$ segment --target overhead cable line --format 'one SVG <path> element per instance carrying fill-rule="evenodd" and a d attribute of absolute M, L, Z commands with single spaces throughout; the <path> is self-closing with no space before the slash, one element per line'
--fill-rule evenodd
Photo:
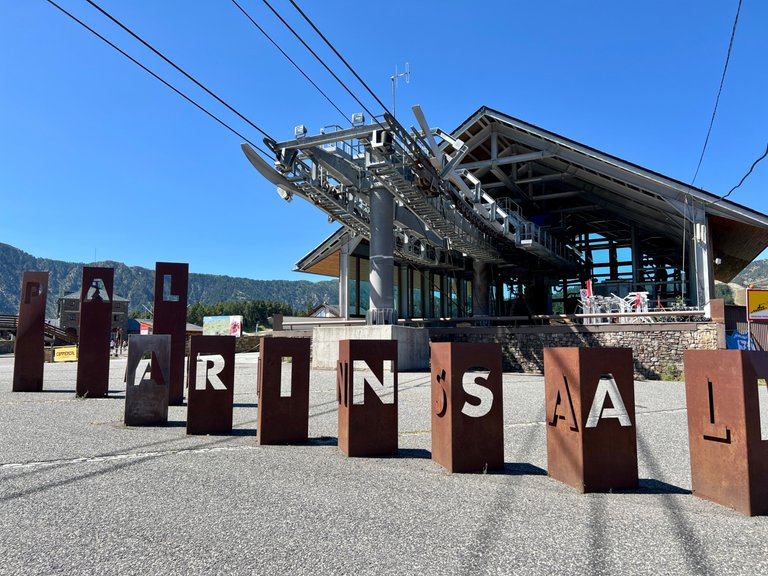
<path fill-rule="evenodd" d="M 219 118 L 211 112 L 144 65 L 79 19 L 52 0 L 46 0 L 52 5 L 121 54 L 166 86 L 234 134 L 268 157 L 274 156 L 267 152 L 254 143 L 234 128 Z"/>
<path fill-rule="evenodd" d="M 366 89 L 373 97 L 385 112 L 394 117 L 384 104 L 361 77 L 357 73 L 353 68 L 319 29 L 314 23 L 302 10 L 296 3 L 294 0 L 289 0 L 293 6 L 301 15 L 306 21 L 323 40 L 331 49 L 334 53 L 345 65 L 355 77 Z M 262 0 L 268 5 L 267 0 Z"/>
<path fill-rule="evenodd" d="M 731 35 L 724 67 L 716 100 L 704 144 L 691 185 L 695 183 L 698 174 L 705 154 L 715 119 L 716 114 L 725 79 L 734 40 L 742 2 L 742 0 L 739 0 L 736 14 L 732 29 Z"/>
<path fill-rule="evenodd" d="M 747 178 L 753 171 L 756 166 L 759 163 L 768 156 L 768 144 L 764 153 L 757 159 L 753 163 L 747 172 L 735 186 L 729 190 L 726 194 L 722 196 L 714 202 L 718 202 L 727 198 L 733 192 L 742 185 Z"/>
<path fill-rule="evenodd" d="M 383 128 L 385 128 L 377 118 L 363 103 L 325 62 L 307 43 L 282 16 L 272 6 L 267 0 L 262 0 L 263 2 L 284 25 L 324 67 L 337 81 L 347 92 L 363 109 L 373 119 Z"/>
<path fill-rule="evenodd" d="M 268 139 L 273 140 L 271 136 L 212 91 L 180 67 L 142 38 L 92 0 L 86 0 L 87 2 L 150 50 L 216 100 Z"/>
<path fill-rule="evenodd" d="M 276 42 L 251 16 L 236 0 L 232 0 L 233 3 L 251 22 L 280 52 L 304 77 L 342 116 L 347 121 L 351 123 L 349 118 L 336 104 L 303 70 Z"/>

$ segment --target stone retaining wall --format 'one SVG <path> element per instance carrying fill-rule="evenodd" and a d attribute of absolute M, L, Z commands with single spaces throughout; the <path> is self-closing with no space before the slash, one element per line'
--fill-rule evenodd
<path fill-rule="evenodd" d="M 236 339 L 236 353 L 249 352 L 258 352 L 259 348 L 260 336 L 253 335 L 247 336 L 244 335 Z"/>
<path fill-rule="evenodd" d="M 452 328 L 433 328 L 429 329 L 431 341 L 481 342 L 497 342 L 502 344 L 504 370 L 508 371 L 542 373 L 543 369 L 543 347 L 627 347 L 633 350 L 636 377 L 643 379 L 659 379 L 663 371 L 683 372 L 683 352 L 687 349 L 713 349 L 724 348 L 724 325 L 711 322 L 697 323 L 668 323 L 633 325 L 622 324 L 594 325 Z"/>

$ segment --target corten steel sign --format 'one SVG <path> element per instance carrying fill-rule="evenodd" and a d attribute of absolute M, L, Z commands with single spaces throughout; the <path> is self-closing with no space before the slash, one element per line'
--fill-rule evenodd
<path fill-rule="evenodd" d="M 549 476 L 585 492 L 603 492 L 615 489 L 632 489 L 638 487 L 638 471 L 632 350 L 624 348 L 544 348 L 544 361 L 547 451 Z"/>
<path fill-rule="evenodd" d="M 43 387 L 44 357 L 44 332 L 45 314 L 49 272 L 24 272 L 22 278 L 20 303 L 15 346 L 14 370 L 12 390 L 16 392 L 31 392 L 42 391 Z"/>
<path fill-rule="evenodd" d="M 125 424 L 129 426 L 167 425 L 169 392 L 171 336 L 167 335 L 152 335 L 132 335 L 129 340 L 128 357 L 126 371 Z M 160 378 L 155 378 L 154 372 L 160 373 Z M 146 354 L 150 355 L 150 360 L 143 359 Z"/>
<path fill-rule="evenodd" d="M 337 368 L 338 446 L 344 454 L 351 457 L 396 454 L 398 449 L 397 370 L 397 340 L 340 340 L 339 345 L 339 360 Z"/>
<path fill-rule="evenodd" d="M 170 394 L 169 401 L 170 405 L 183 405 L 184 387 L 184 362 L 186 338 L 186 323 L 188 288 L 188 263 L 173 263 L 157 262 L 155 272 L 153 334 L 167 334 L 171 336 L 170 377 Z M 157 373 L 153 371 L 153 378 L 160 377 Z"/>
<path fill-rule="evenodd" d="M 768 377 L 768 352 L 728 350 L 686 350 L 684 357 L 692 486 L 694 495 L 732 508 L 746 515 L 768 514 L 768 440 L 761 440 L 761 421 L 757 379 Z M 761 416 L 768 419 L 768 413 Z"/>
<path fill-rule="evenodd" d="M 258 404 L 257 431 L 259 444 L 282 444 L 303 442 L 308 439 L 310 354 L 311 338 L 261 337 L 260 342 L 260 351 L 258 375 Z M 290 374 L 283 374 L 283 366 L 290 366 Z M 282 362 L 286 358 L 290 358 L 290 364 Z"/>
<path fill-rule="evenodd" d="M 112 306 L 114 269 L 103 267 L 83 267 L 80 303 L 79 342 L 76 388 L 76 395 L 80 397 L 105 397 L 108 393 L 110 358 L 110 337 L 112 321 Z"/>
<path fill-rule="evenodd" d="M 235 336 L 209 336 L 197 335 L 190 338 L 190 346 L 188 383 L 187 434 L 229 434 L 232 430 L 234 390 Z"/>
<path fill-rule="evenodd" d="M 432 459 L 452 472 L 465 472 L 504 469 L 503 411 L 502 390 L 502 353 L 500 344 L 460 343 L 431 343 L 432 451 Z"/>

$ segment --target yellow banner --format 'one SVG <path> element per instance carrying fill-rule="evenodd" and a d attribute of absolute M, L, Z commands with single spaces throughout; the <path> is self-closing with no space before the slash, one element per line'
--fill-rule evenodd
<path fill-rule="evenodd" d="M 54 362 L 59 362 L 78 361 L 78 350 L 77 346 L 65 346 L 63 347 L 57 347 L 53 349 L 54 354 L 53 359 Z"/>
<path fill-rule="evenodd" d="M 768 320 L 768 290 L 758 289 L 747 289 L 747 310 L 748 320 Z"/>

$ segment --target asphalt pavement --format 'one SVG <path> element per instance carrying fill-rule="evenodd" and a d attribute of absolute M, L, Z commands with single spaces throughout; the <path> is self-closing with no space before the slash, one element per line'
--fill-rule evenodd
<path fill-rule="evenodd" d="M 257 446 L 257 354 L 237 355 L 233 435 L 224 436 L 186 436 L 186 406 L 170 407 L 167 427 L 134 428 L 123 426 L 125 359 L 111 362 L 109 398 L 75 399 L 76 364 L 45 364 L 44 393 L 11 393 L 13 357 L 0 358 L 0 574 L 376 574 L 768 574 L 768 517 L 748 517 L 691 495 L 684 385 L 678 382 L 635 382 L 640 486 L 636 491 L 585 495 L 547 476 L 543 376 L 504 374 L 505 470 L 501 473 L 451 474 L 431 460 L 429 373 L 399 373 L 399 456 L 387 458 L 347 458 L 338 450 L 334 371 L 311 372 L 310 441 L 302 446 Z M 768 400 L 763 389 L 763 432 L 768 438 Z"/>

